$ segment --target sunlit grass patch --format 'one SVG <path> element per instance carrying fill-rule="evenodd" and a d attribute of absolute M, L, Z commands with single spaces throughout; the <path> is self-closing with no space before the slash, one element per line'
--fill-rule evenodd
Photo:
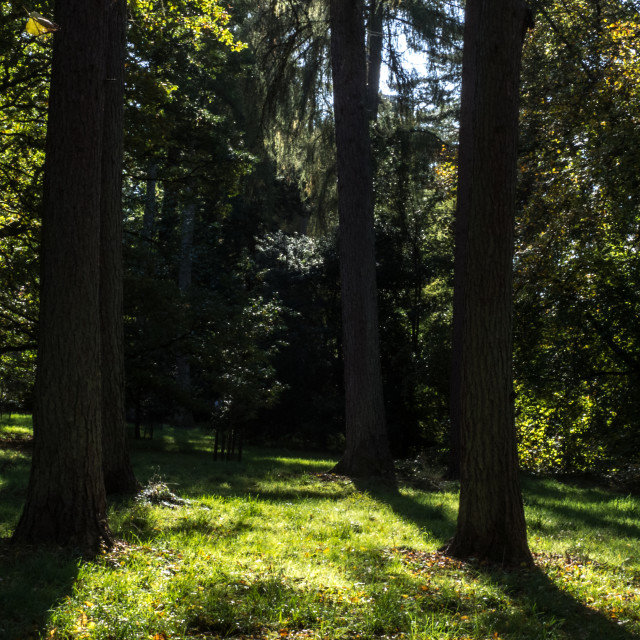
<path fill-rule="evenodd" d="M 486 639 L 493 638 L 551 639 L 629 637 L 640 630 L 637 595 L 637 573 L 605 564 L 550 552 L 537 552 L 535 571 L 504 571 L 497 567 L 455 561 L 436 551 L 441 538 L 429 531 L 428 522 L 418 517 L 421 510 L 432 515 L 436 528 L 446 527 L 452 532 L 456 495 L 403 490 L 394 496 L 381 487 L 378 498 L 346 481 L 327 482 L 327 478 L 304 473 L 290 476 L 281 501 L 275 498 L 271 472 L 256 480 L 258 486 L 269 490 L 267 497 L 252 492 L 244 495 L 206 494 L 191 498 L 189 503 L 175 508 L 141 503 L 113 514 L 112 520 L 119 534 L 136 542 L 119 548 L 99 562 L 82 565 L 77 584 L 82 587 L 54 612 L 48 628 L 61 637 L 110 638 L 106 629 L 117 630 L 114 637 L 131 638 L 277 637 L 340 638 Z M 324 495 L 326 484 L 336 485 Z"/>
<path fill-rule="evenodd" d="M 640 497 L 621 494 L 598 487 L 583 488 L 550 480 L 526 480 L 524 490 L 529 539 L 533 550 L 557 554 L 567 554 L 587 559 L 591 555 L 612 565 L 640 565 L 640 548 L 636 542 L 640 537 Z"/>
<path fill-rule="evenodd" d="M 635 540 L 639 499 L 595 488 L 584 489 L 548 480 L 523 479 L 530 540 L 536 559 L 536 570 L 505 571 L 499 567 L 454 561 L 437 552 L 456 529 L 457 487 L 454 483 L 431 483 L 429 491 L 409 485 L 396 490 L 385 485 L 357 482 L 326 474 L 334 459 L 247 448 L 242 462 L 213 462 L 211 451 L 194 448 L 182 432 L 166 447 L 145 448 L 137 442 L 134 455 L 138 477 L 148 485 L 136 500 L 112 502 L 109 513 L 110 526 L 120 542 L 110 552 L 93 561 L 62 560 L 42 553 L 30 565 L 6 552 L 0 564 L 0 599 L 9 592 L 14 619 L 8 640 L 28 637 L 37 622 L 43 638 L 111 640 L 211 640 L 215 638 L 414 639 L 533 640 L 632 639 L 640 635 L 640 561 Z M 12 477 L 15 490 L 24 491 L 25 473 Z M 33 589 L 32 605 L 20 604 Z M 10 533 L 11 519 L 0 523 Z"/>
<path fill-rule="evenodd" d="M 142 502 L 123 509 L 115 508 L 110 518 L 115 531 L 134 543 L 107 556 L 107 562 L 83 565 L 78 582 L 84 586 L 51 616 L 50 628 L 63 635 L 76 633 L 82 610 L 88 619 L 83 631 L 96 638 L 104 637 L 96 620 L 117 609 L 119 618 L 106 624 L 128 638 L 163 633 L 187 637 L 202 633 L 224 635 L 235 634 L 296 633 L 306 629 L 320 637 L 370 637 L 391 628 L 401 628 L 406 617 L 403 595 L 393 572 L 402 565 L 388 551 L 390 543 L 425 546 L 418 527 L 393 515 L 392 508 L 342 480 L 334 482 L 305 473 L 290 476 L 281 500 L 276 499 L 280 472 L 268 473 L 257 483 L 257 492 L 241 496 L 208 494 L 191 498 L 188 504 L 174 508 Z M 83 603 L 99 601 L 102 608 L 83 609 Z M 154 616 L 150 613 L 160 600 L 164 605 Z M 128 606 L 120 595 L 126 592 L 130 594 Z M 136 611 L 121 611 L 132 606 Z M 116 601 L 106 607 L 109 598 Z"/>
<path fill-rule="evenodd" d="M 0 449 L 14 448 L 28 446 L 32 439 L 33 433 L 31 416 L 26 414 L 15 414 L 11 416 L 0 416 Z"/>
<path fill-rule="evenodd" d="M 32 439 L 31 415 L 14 415 L 10 417 L 5 415 L 0 420 L 0 539 L 9 536 L 17 523 L 24 498 L 31 459 Z"/>
<path fill-rule="evenodd" d="M 7 415 L 0 415 L 0 435 L 10 432 L 22 432 L 30 434 L 32 433 L 32 416 L 29 414 L 12 414 L 11 416 Z"/>

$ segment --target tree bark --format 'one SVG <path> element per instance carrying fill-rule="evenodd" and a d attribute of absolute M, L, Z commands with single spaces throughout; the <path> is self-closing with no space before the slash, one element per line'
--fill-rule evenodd
<path fill-rule="evenodd" d="M 338 178 L 339 248 L 341 283 L 345 387 L 346 451 L 333 471 L 353 476 L 394 476 L 394 468 L 387 437 L 380 364 L 379 348 L 372 177 L 367 107 L 365 38 L 362 2 L 356 0 L 332 0 L 330 5 L 331 49 Z"/>
<path fill-rule="evenodd" d="M 143 225 L 142 236 L 145 243 L 145 249 L 149 252 L 154 236 L 157 214 L 157 164 L 153 161 L 149 161 L 148 170 L 146 183 L 145 204 L 143 215 Z"/>
<path fill-rule="evenodd" d="M 100 237 L 100 290 L 102 378 L 102 447 L 105 488 L 108 494 L 136 493 L 138 486 L 127 448 L 125 413 L 125 380 L 123 302 L 122 221 L 122 171 L 124 136 L 124 68 L 126 40 L 126 0 L 109 0 L 106 15 L 107 39 L 104 123 L 102 153 Z"/>
<path fill-rule="evenodd" d="M 40 334 L 34 408 L 34 452 L 25 506 L 14 535 L 15 542 L 36 544 L 52 544 L 95 551 L 101 543 L 110 543 L 111 537 L 106 518 L 106 503 L 101 454 L 100 314 L 99 300 L 100 201 L 105 71 L 105 0 L 59 0 L 55 20 L 62 27 L 54 38 L 46 149 L 42 232 Z"/>
<path fill-rule="evenodd" d="M 465 17 L 455 268 L 452 398 L 452 417 L 460 436 L 461 489 L 457 530 L 446 551 L 456 557 L 472 557 L 505 564 L 530 564 L 532 560 L 527 544 L 525 519 L 519 483 L 512 381 L 512 269 L 518 126 L 518 94 L 521 51 L 527 11 L 521 0 L 467 0 Z"/>
<path fill-rule="evenodd" d="M 196 215 L 196 204 L 192 202 L 184 207 L 182 218 L 181 233 L 181 244 L 180 259 L 178 271 L 178 288 L 185 304 L 187 302 L 192 281 L 194 232 Z M 191 394 L 191 367 L 188 353 L 178 353 L 176 360 L 176 380 L 184 402 L 178 406 L 175 417 L 179 426 L 190 429 L 194 424 L 193 412 L 186 404 Z M 190 196 L 191 190 L 187 189 Z"/>
<path fill-rule="evenodd" d="M 379 103 L 379 90 L 382 60 L 383 44 L 383 38 L 384 0 L 371 0 L 368 11 L 367 32 L 368 47 L 367 62 L 367 106 L 369 118 L 373 121 L 377 120 Z"/>

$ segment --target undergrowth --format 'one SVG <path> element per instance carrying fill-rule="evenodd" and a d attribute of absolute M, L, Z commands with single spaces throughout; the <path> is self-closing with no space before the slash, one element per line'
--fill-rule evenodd
<path fill-rule="evenodd" d="M 454 532 L 457 503 L 457 485 L 422 475 L 420 482 L 403 484 L 398 492 L 377 484 L 363 484 L 327 474 L 333 460 L 266 450 L 248 450 L 242 462 L 214 462 L 206 438 L 166 429 L 154 443 L 134 443 L 134 464 L 145 489 L 136 500 L 112 502 L 109 517 L 118 544 L 97 559 L 84 561 L 57 553 L 0 547 L 0 638 L 14 639 L 179 640 L 225 638 L 374 638 L 507 640 L 628 639 L 640 637 L 640 510 L 639 499 L 596 488 L 586 489 L 534 478 L 525 478 L 524 486 L 530 541 L 537 562 L 534 570 L 509 571 L 477 563 L 458 563 L 437 551 Z M 0 471 L 0 499 L 11 506 L 0 512 L 2 536 L 8 536 L 17 519 L 27 480 L 28 449 L 24 450 Z"/>

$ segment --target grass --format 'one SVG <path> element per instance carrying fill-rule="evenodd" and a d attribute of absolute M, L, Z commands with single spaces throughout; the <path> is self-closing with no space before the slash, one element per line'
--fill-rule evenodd
<path fill-rule="evenodd" d="M 295 452 L 248 449 L 242 462 L 213 462 L 208 439 L 198 433 L 164 429 L 155 440 L 133 443 L 133 459 L 139 479 L 147 485 L 146 500 L 113 502 L 109 522 L 120 541 L 112 551 L 90 562 L 59 553 L 0 548 L 0 637 L 10 640 L 31 638 L 123 640 L 186 640 L 222 638 L 362 638 L 542 640 L 640 638 L 640 499 L 599 489 L 575 487 L 549 480 L 523 478 L 531 547 L 537 558 L 536 570 L 508 572 L 495 567 L 452 561 L 436 551 L 454 533 L 458 488 L 449 482 L 429 491 L 407 485 L 395 492 L 384 486 L 359 484 L 325 475 L 334 460 Z M 0 427 L 0 535 L 8 536 L 18 519 L 28 474 L 28 423 Z M 163 490 L 180 496 L 186 503 L 160 502 Z"/>

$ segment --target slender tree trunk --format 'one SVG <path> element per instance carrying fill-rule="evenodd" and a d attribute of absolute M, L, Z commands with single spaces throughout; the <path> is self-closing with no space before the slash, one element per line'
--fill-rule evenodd
<path fill-rule="evenodd" d="M 182 219 L 180 260 L 178 274 L 178 288 L 186 302 L 191 287 L 193 262 L 193 248 L 196 206 L 193 202 L 185 206 Z M 189 356 L 184 353 L 179 353 L 176 360 L 176 381 L 185 399 L 189 397 L 191 390 L 191 370 Z M 193 427 L 194 421 L 192 410 L 183 404 L 178 407 L 176 418 L 179 425 L 183 427 Z"/>
<path fill-rule="evenodd" d="M 108 0 L 106 18 L 107 36 L 105 99 L 102 157 L 100 268 L 101 351 L 102 361 L 102 447 L 104 480 L 107 493 L 136 493 L 138 486 L 129 455 L 126 438 L 123 303 L 122 224 L 122 172 L 124 129 L 124 79 L 126 8 L 126 0 Z"/>
<path fill-rule="evenodd" d="M 345 385 L 346 451 L 333 471 L 354 476 L 395 476 L 386 429 L 379 350 L 372 182 L 368 116 L 366 106 L 366 69 L 364 24 L 362 3 L 357 0 L 330 0 L 331 50 L 333 77 L 338 179 L 339 233 Z"/>
<path fill-rule="evenodd" d="M 193 262 L 193 252 L 196 206 L 193 202 L 184 207 L 181 226 L 181 238 L 180 259 L 178 267 L 178 289 L 185 296 L 191 287 L 192 282 Z"/>
<path fill-rule="evenodd" d="M 530 564 L 532 560 L 527 544 L 525 519 L 519 483 L 512 385 L 512 269 L 517 151 L 518 88 L 522 42 L 527 12 L 522 0 L 467 0 L 465 18 L 455 270 L 453 376 L 452 411 L 459 425 L 461 461 L 461 494 L 456 534 L 448 547 L 448 553 L 460 557 L 470 557 L 508 564 Z"/>
<path fill-rule="evenodd" d="M 105 77 L 105 0 L 61 0 L 57 3 L 55 21 L 62 26 L 54 41 L 46 150 L 42 231 L 40 334 L 34 409 L 34 453 L 25 506 L 13 538 L 20 543 L 51 544 L 95 551 L 101 543 L 110 543 L 111 538 L 106 518 L 106 503 L 102 464 L 101 439 L 100 329 L 99 284 L 101 158 Z"/>
<path fill-rule="evenodd" d="M 374 121 L 377 119 L 379 103 L 379 89 L 382 60 L 383 42 L 383 36 L 384 0 L 370 0 L 368 12 L 367 31 L 368 48 L 367 57 L 367 106 L 369 118 Z"/>
<path fill-rule="evenodd" d="M 150 252 L 150 247 L 154 236 L 157 214 L 157 164 L 151 161 L 148 166 L 145 197 L 145 205 L 143 215 L 143 239 L 146 245 L 146 249 Z"/>

